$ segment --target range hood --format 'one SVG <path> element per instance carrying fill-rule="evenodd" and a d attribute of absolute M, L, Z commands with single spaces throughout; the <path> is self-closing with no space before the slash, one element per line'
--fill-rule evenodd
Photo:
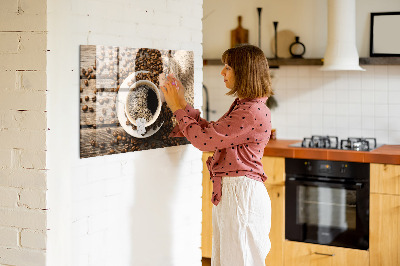
<path fill-rule="evenodd" d="M 328 40 L 327 47 L 325 52 L 323 65 L 319 70 L 326 71 L 336 71 L 347 70 L 366 71 L 359 66 L 359 57 L 356 46 L 356 21 L 355 17 L 356 13 L 355 6 L 356 8 L 355 0 L 328 0 Z"/>

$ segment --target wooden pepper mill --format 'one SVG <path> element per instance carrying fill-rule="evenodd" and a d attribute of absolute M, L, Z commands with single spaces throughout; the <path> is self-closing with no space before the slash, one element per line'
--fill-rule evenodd
<path fill-rule="evenodd" d="M 241 26 L 242 18 L 241 16 L 238 16 L 238 27 L 235 29 L 231 31 L 231 48 L 233 48 L 240 44 L 248 43 L 248 39 L 249 31 Z"/>

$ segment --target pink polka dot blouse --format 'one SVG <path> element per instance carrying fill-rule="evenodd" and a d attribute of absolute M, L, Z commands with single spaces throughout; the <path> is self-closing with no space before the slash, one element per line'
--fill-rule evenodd
<path fill-rule="evenodd" d="M 184 109 L 179 109 L 174 112 L 174 116 L 178 122 L 177 126 L 171 131 L 170 137 L 186 137 L 191 143 L 194 146 L 202 151 L 214 151 L 214 155 L 207 160 L 207 166 L 210 173 L 210 178 L 213 183 L 213 192 L 211 201 L 214 205 L 218 205 L 222 197 L 221 181 L 224 176 L 245 176 L 263 182 L 267 179 L 261 161 L 264 151 L 270 137 L 271 123 L 270 111 L 266 105 L 267 96 L 263 98 L 249 99 L 242 99 L 236 98 L 228 111 L 217 122 L 210 122 L 200 117 L 200 111 L 194 108 L 188 104 Z"/>

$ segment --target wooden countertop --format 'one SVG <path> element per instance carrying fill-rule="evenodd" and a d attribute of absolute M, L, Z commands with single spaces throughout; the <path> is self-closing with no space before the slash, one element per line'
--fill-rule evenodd
<path fill-rule="evenodd" d="M 400 164 L 400 145 L 384 145 L 378 148 L 368 152 L 364 151 L 338 150 L 311 148 L 290 147 L 289 145 L 302 141 L 300 140 L 270 140 L 264 151 L 264 156 L 271 156 L 291 158 L 311 159 L 322 160 L 347 161 L 356 162 L 374 163 L 395 164 Z"/>

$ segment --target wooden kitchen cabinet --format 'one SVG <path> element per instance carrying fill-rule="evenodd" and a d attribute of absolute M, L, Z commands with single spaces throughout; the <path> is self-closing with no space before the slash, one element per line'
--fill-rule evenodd
<path fill-rule="evenodd" d="M 385 194 L 400 195 L 400 165 L 382 164 L 378 164 L 370 163 L 370 189 L 371 193 L 380 193 Z"/>
<path fill-rule="evenodd" d="M 262 161 L 264 171 L 268 177 L 265 183 L 271 202 L 271 230 L 269 235 L 271 243 L 271 249 L 266 259 L 266 266 L 270 266 L 283 265 L 284 236 L 285 234 L 285 187 L 284 188 L 285 180 L 285 158 L 281 157 L 277 157 L 263 156 Z"/>
<path fill-rule="evenodd" d="M 285 255 L 284 264 L 286 266 L 353 266 L 365 266 L 369 265 L 369 255 L 368 251 L 345 248 L 313 244 L 290 241 L 286 240 L 284 244 L 284 251 Z"/>
<path fill-rule="evenodd" d="M 285 193 L 284 195 L 285 190 L 284 186 L 271 185 L 265 184 L 271 201 L 271 228 L 269 236 L 271 243 L 271 249 L 268 254 L 266 258 L 266 266 L 270 266 L 283 265 L 284 236 L 285 234 L 285 224 L 284 220 L 285 216 L 284 209 L 285 211 L 285 201 L 284 203 Z"/>
<path fill-rule="evenodd" d="M 370 176 L 371 182 L 370 207 L 370 266 L 383 266 L 400 265 L 400 183 L 400 165 L 378 164 L 370 164 L 371 172 Z"/>
<path fill-rule="evenodd" d="M 211 201 L 212 191 L 212 183 L 210 180 L 210 175 L 206 163 L 208 157 L 214 154 L 211 152 L 204 152 L 202 156 L 203 166 L 203 179 L 202 184 L 203 188 L 202 197 L 202 230 L 201 241 L 202 257 L 211 258 L 212 252 L 212 207 L 213 205 Z"/>

